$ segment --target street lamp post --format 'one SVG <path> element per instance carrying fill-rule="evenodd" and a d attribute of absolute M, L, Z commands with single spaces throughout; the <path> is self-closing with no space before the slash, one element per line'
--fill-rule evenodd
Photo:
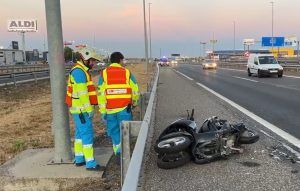
<path fill-rule="evenodd" d="M 273 40 L 274 36 L 274 2 L 273 1 L 269 2 L 271 3 L 272 9 L 272 37 L 271 41 L 272 49 L 272 53 L 273 53 L 274 39 Z"/>
<path fill-rule="evenodd" d="M 65 103 L 65 95 L 66 71 L 64 63 L 64 54 L 63 45 L 62 28 L 61 17 L 60 4 L 60 0 L 45 0 L 46 19 L 47 27 L 48 44 L 49 54 L 49 61 L 51 90 L 52 104 L 52 111 L 53 117 L 52 127 L 54 130 L 54 158 L 52 161 L 52 163 L 62 164 L 60 163 L 68 163 L 72 161 L 71 144 L 70 139 L 69 120 L 69 116 L 66 104 Z"/>
<path fill-rule="evenodd" d="M 233 29 L 234 37 L 233 42 L 234 56 L 236 52 L 235 45 L 235 40 L 236 36 L 235 25 L 235 20 L 233 23 L 234 31 Z"/>
<path fill-rule="evenodd" d="M 147 75 L 148 71 L 148 66 L 149 62 L 148 57 L 148 44 L 147 31 L 146 16 L 145 4 L 145 0 L 143 0 L 143 8 L 144 24 L 144 33 L 145 49 L 145 72 Z"/>
<path fill-rule="evenodd" d="M 215 47 L 215 45 L 217 42 L 217 40 L 215 40 L 215 37 L 213 32 L 213 39 L 209 41 L 212 43 L 212 50 L 213 60 L 215 61 L 214 51 Z"/>
<path fill-rule="evenodd" d="M 205 56 L 205 48 L 206 42 L 200 42 L 201 45 L 203 45 L 203 59 Z"/>
<path fill-rule="evenodd" d="M 152 45 L 151 30 L 151 13 L 150 15 L 151 5 L 153 3 L 149 3 L 149 43 L 150 55 L 149 59 L 150 57 L 150 61 L 152 61 Z"/>

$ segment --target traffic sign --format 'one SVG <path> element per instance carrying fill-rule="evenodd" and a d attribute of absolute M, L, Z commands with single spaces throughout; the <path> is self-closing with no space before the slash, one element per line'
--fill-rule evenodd
<path fill-rule="evenodd" d="M 277 47 L 284 46 L 284 44 L 285 38 L 283 37 L 262 37 L 262 46 L 275 46 Z"/>
<path fill-rule="evenodd" d="M 248 45 L 254 45 L 255 43 L 255 39 L 244 39 L 243 42 L 243 44 Z"/>

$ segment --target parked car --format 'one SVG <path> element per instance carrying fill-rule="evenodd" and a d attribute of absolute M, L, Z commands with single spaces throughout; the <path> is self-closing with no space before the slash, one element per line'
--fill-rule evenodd
<path fill-rule="evenodd" d="M 278 62 L 275 57 L 271 54 L 250 54 L 249 58 L 248 59 L 247 68 L 248 76 L 252 76 L 252 74 L 256 74 L 259 78 L 263 76 L 269 76 L 274 74 L 278 76 L 280 79 L 283 75 L 283 68 Z"/>

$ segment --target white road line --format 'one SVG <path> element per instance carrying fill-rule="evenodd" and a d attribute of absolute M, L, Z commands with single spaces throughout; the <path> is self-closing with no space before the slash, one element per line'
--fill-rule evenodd
<path fill-rule="evenodd" d="M 245 72 L 245 70 L 232 69 L 226 68 L 218 68 L 220 69 L 227 70 L 240 71 Z"/>
<path fill-rule="evenodd" d="M 241 79 L 253 82 L 257 82 L 256 83 L 259 81 L 249 79 L 236 76 L 233 76 L 231 77 Z"/>
<path fill-rule="evenodd" d="M 284 75 L 282 76 L 292 78 L 300 79 L 300 77 L 296 76 Z"/>
<path fill-rule="evenodd" d="M 223 100 L 229 104 L 242 112 L 248 116 L 261 124 L 275 133 L 298 148 L 300 148 L 300 140 L 297 138 L 284 131 L 272 124 L 267 121 L 256 115 L 250 111 L 232 101 L 216 92 L 213 90 L 200 83 L 198 83 L 196 84 L 203 88 L 212 93 L 216 96 Z"/>
<path fill-rule="evenodd" d="M 173 71 L 175 71 L 181 75 L 185 77 L 190 80 L 194 80 L 193 79 L 180 72 L 176 70 Z"/>
<path fill-rule="evenodd" d="M 220 68 L 218 69 L 229 70 L 237 71 L 248 72 L 245 70 L 231 69 L 227 68 Z M 300 79 L 300 77 L 298 76 L 284 75 L 282 76 L 290 78 Z"/>

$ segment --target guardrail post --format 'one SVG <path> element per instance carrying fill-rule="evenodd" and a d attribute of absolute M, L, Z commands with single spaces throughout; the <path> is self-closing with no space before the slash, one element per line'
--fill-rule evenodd
<path fill-rule="evenodd" d="M 34 72 L 32 72 L 32 74 L 35 80 L 35 81 L 37 85 L 37 80 L 36 73 Z"/>
<path fill-rule="evenodd" d="M 138 135 L 141 127 L 142 121 L 123 121 L 121 124 L 121 132 L 120 130 L 121 136 L 121 185 L 123 185 L 124 180 L 130 163 L 131 157 L 131 148 L 132 138 L 136 138 Z"/>
<path fill-rule="evenodd" d="M 16 82 L 15 75 L 13 72 L 11 75 L 12 80 L 13 78 L 14 86 L 17 86 Z"/>
<path fill-rule="evenodd" d="M 144 114 L 145 114 L 147 105 L 149 100 L 150 94 L 150 92 L 144 92 L 146 93 L 142 93 L 140 97 L 140 120 L 143 120 Z"/>
<path fill-rule="evenodd" d="M 123 121 L 121 124 L 121 132 L 120 130 L 121 136 L 121 185 L 123 185 L 123 183 L 130 161 L 130 126 L 128 121 Z"/>
<path fill-rule="evenodd" d="M 140 110 L 140 120 L 143 120 L 143 115 L 144 106 L 143 102 L 144 104 L 143 98 L 144 100 L 144 95 L 143 92 L 140 96 L 139 102 Z"/>

